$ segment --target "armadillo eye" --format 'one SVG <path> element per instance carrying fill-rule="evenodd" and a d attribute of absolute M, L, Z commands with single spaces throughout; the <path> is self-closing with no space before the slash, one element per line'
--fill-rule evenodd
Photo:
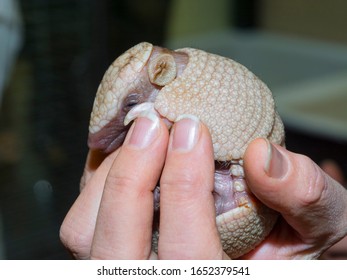
<path fill-rule="evenodd" d="M 140 98 L 139 94 L 134 93 L 130 93 L 125 99 L 123 103 L 123 107 L 124 111 L 128 111 L 132 109 L 132 108 L 140 103 Z"/>
<path fill-rule="evenodd" d="M 127 108 L 131 108 L 138 104 L 138 102 L 136 101 L 129 101 L 126 105 Z"/>

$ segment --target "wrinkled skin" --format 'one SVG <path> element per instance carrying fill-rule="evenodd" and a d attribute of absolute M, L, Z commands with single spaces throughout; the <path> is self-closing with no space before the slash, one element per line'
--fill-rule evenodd
<path fill-rule="evenodd" d="M 106 72 L 98 90 L 91 116 L 88 144 L 90 148 L 110 153 L 122 145 L 132 120 L 144 114 L 155 114 L 166 121 L 168 128 L 182 116 L 195 116 L 204 123 L 210 131 L 214 148 L 215 168 L 214 193 L 217 225 L 224 250 L 231 258 L 236 258 L 252 250 L 269 234 L 277 219 L 277 213 L 261 204 L 248 189 L 243 168 L 243 155 L 249 143 L 259 137 L 266 138 L 274 144 L 284 145 L 284 132 L 283 125 L 275 109 L 271 92 L 259 79 L 243 66 L 229 59 L 194 49 L 184 49 L 173 51 L 142 42 L 126 52 L 115 61 Z M 154 192 L 154 209 L 157 215 L 159 211 L 160 190 L 158 185 Z M 154 224 L 153 246 L 156 251 L 158 235 L 158 225 Z"/>

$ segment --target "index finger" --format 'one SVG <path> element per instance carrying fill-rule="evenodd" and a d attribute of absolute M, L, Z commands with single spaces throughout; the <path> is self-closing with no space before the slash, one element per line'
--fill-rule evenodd
<path fill-rule="evenodd" d="M 107 173 L 110 168 L 111 167 L 114 160 L 117 156 L 119 152 L 119 149 L 108 155 L 98 150 L 89 150 L 87 156 L 85 165 L 83 173 L 81 177 L 80 184 L 80 193 L 84 189 L 93 176 L 97 170 L 97 169 L 101 169 L 105 172 Z"/>
<path fill-rule="evenodd" d="M 168 139 L 168 131 L 164 123 L 157 117 L 140 117 L 135 120 L 135 124 L 131 128 L 120 151 L 111 168 L 106 180 L 98 215 L 95 233 L 91 253 L 91 258 L 98 259 L 145 259 L 149 257 L 151 250 L 153 207 L 153 191 L 159 179 L 165 158 L 166 150 Z"/>

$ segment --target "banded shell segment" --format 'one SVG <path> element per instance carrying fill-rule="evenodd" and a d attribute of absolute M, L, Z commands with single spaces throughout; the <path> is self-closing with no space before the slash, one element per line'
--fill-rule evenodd
<path fill-rule="evenodd" d="M 210 128 L 216 160 L 225 161 L 242 158 L 248 144 L 254 139 L 260 137 L 267 138 L 272 132 L 276 114 L 272 94 L 266 85 L 244 66 L 230 59 L 195 49 L 185 48 L 176 51 L 188 53 L 189 61 L 183 73 L 172 82 L 162 88 L 155 101 L 155 107 L 161 115 L 172 121 L 176 120 L 178 116 L 185 114 L 191 114 L 196 116 Z M 274 140 L 278 141 L 281 135 L 275 135 Z"/>

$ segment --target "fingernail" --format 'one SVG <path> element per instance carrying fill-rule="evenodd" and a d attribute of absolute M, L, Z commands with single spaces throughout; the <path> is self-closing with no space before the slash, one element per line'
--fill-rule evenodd
<path fill-rule="evenodd" d="M 186 152 L 192 150 L 197 142 L 199 136 L 200 130 L 200 123 L 198 118 L 192 115 L 182 115 L 176 120 L 171 137 L 172 144 L 170 149 L 182 152 Z"/>
<path fill-rule="evenodd" d="M 267 145 L 267 159 L 265 163 L 264 169 L 268 176 L 278 179 L 282 177 L 287 173 L 288 167 L 288 161 L 278 149 L 266 139 L 263 139 L 266 141 Z"/>
<path fill-rule="evenodd" d="M 144 113 L 139 116 L 135 121 L 129 132 L 125 141 L 128 144 L 141 149 L 149 146 L 153 141 L 159 134 L 159 117 L 152 113 Z"/>

